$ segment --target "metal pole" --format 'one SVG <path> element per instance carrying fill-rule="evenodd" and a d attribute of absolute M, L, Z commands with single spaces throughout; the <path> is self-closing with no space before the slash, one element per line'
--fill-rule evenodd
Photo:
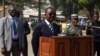
<path fill-rule="evenodd" d="M 2 0 L 3 4 L 3 16 L 5 16 L 5 0 Z"/>
<path fill-rule="evenodd" d="M 38 21 L 41 22 L 41 0 L 39 0 L 39 5 L 38 16 Z"/>
<path fill-rule="evenodd" d="M 75 6 L 73 1 L 73 14 L 75 13 L 74 9 L 75 11 Z"/>
<path fill-rule="evenodd" d="M 74 15 L 75 11 L 74 12 L 75 8 L 74 0 L 72 0 L 72 12 Z"/>

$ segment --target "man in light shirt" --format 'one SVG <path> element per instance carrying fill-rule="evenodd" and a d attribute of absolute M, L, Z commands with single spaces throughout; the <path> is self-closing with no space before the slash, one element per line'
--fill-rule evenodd
<path fill-rule="evenodd" d="M 11 52 L 12 54 L 12 56 L 20 56 L 20 52 L 22 49 L 23 47 L 24 49 L 24 36 L 23 25 L 21 21 L 14 15 L 16 15 L 16 11 L 17 11 L 14 7 L 10 7 L 8 13 L 9 11 L 9 15 L 1 19 L 0 20 L 0 45 L 1 51 L 4 56 L 11 56 Z"/>

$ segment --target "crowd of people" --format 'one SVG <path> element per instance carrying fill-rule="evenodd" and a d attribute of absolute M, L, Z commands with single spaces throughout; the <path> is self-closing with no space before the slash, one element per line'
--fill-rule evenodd
<path fill-rule="evenodd" d="M 27 36 L 30 32 L 30 29 L 27 22 L 28 22 L 28 21 L 24 19 L 24 18 L 20 16 L 20 13 L 16 8 L 12 7 L 8 10 L 9 15 L 4 17 L 5 18 L 0 19 L 0 43 L 1 53 L 5 56 L 10 56 L 12 52 L 12 56 L 20 56 L 21 52 L 23 55 L 24 56 L 28 56 L 28 49 Z M 49 7 L 45 9 L 45 17 L 43 21 L 37 24 L 34 28 L 32 36 L 32 45 L 34 56 L 39 56 L 38 51 L 39 53 L 38 49 L 39 51 L 39 39 L 41 36 L 45 36 L 49 37 L 52 36 L 56 36 L 61 33 L 69 36 L 81 36 L 82 34 L 82 25 L 77 24 L 79 23 L 78 15 L 76 14 L 72 14 L 71 17 L 71 22 L 70 22 L 71 24 L 67 27 L 65 29 L 62 33 L 61 30 L 60 26 L 53 22 L 56 18 L 56 12 L 54 8 L 50 7 Z M 88 28 L 88 26 L 85 27 L 87 27 L 86 34 L 88 35 L 92 35 L 94 39 L 94 46 L 93 44 L 94 48 L 94 54 L 97 50 L 97 56 L 100 56 L 100 30 L 99 28 L 97 28 L 98 27 L 100 27 L 100 22 L 98 21 L 99 17 L 99 14 L 96 10 L 94 13 L 93 20 L 91 20 L 91 25 L 90 24 Z M 95 29 L 95 27 L 91 27 L 91 26 L 95 26 L 96 26 L 96 27 Z"/>

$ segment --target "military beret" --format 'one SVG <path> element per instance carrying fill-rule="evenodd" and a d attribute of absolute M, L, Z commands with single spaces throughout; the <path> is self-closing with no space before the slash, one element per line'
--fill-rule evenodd
<path fill-rule="evenodd" d="M 76 14 L 71 14 L 71 19 L 79 20 L 78 19 L 78 15 Z"/>

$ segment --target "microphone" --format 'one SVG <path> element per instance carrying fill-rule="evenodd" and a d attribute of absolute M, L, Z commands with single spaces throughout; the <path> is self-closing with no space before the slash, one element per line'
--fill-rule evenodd
<path fill-rule="evenodd" d="M 83 24 L 84 25 L 77 24 L 77 26 L 78 26 L 82 27 L 80 26 L 87 27 L 93 28 L 100 29 L 100 27 L 96 26 L 87 25 Z"/>

